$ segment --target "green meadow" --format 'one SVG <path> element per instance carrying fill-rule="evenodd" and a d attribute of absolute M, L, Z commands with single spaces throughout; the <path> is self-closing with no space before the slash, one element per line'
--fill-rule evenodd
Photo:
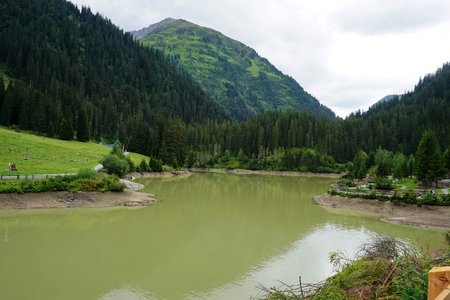
<path fill-rule="evenodd" d="M 92 142 L 64 141 L 45 137 L 28 133 L 20 132 L 0 127 L 0 174 L 9 174 L 8 169 L 9 162 L 15 162 L 17 170 L 11 174 L 53 174 L 76 173 L 82 168 L 91 168 L 97 165 L 102 157 L 112 151 L 109 147 Z M 134 153 L 129 153 L 130 157 L 135 164 L 139 164 L 142 158 L 149 159 L 146 156 Z"/>

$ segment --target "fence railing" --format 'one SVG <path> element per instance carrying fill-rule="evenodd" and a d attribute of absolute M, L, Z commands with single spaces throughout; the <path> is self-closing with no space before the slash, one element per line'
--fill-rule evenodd
<path fill-rule="evenodd" d="M 46 179 L 52 177 L 63 176 L 70 175 L 74 175 L 77 173 L 67 173 L 63 174 L 38 174 L 18 175 L 6 175 L 0 174 L 0 180 L 11 180 L 30 179 Z"/>
<path fill-rule="evenodd" d="M 429 271 L 428 276 L 428 300 L 450 300 L 450 266 L 446 267 L 436 267 Z"/>

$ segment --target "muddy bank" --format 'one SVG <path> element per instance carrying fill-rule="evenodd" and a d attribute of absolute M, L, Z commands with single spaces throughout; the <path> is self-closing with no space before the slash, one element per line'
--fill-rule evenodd
<path fill-rule="evenodd" d="M 121 206 L 147 206 L 158 200 L 152 195 L 129 190 L 121 192 L 48 192 L 38 193 L 16 194 L 0 194 L 0 209 L 30 209 L 53 208 L 70 208 L 74 207 L 81 208 L 95 208 Z"/>
<path fill-rule="evenodd" d="M 280 176 L 293 176 L 312 177 L 335 178 L 339 178 L 344 174 L 328 173 L 320 173 L 304 172 L 282 171 L 276 171 L 256 170 L 234 169 L 209 168 L 201 169 L 203 168 L 191 168 L 188 170 L 192 172 L 215 173 L 241 174 L 265 175 Z"/>
<path fill-rule="evenodd" d="M 133 172 L 129 173 L 124 177 L 129 180 L 133 180 L 139 178 L 168 178 L 176 176 L 185 177 L 192 175 L 192 172 L 188 171 L 168 171 L 164 172 Z"/>
<path fill-rule="evenodd" d="M 450 207 L 444 206 L 423 206 L 400 204 L 394 204 L 390 202 L 383 202 L 376 200 L 370 200 L 354 198 L 348 198 L 340 196 L 334 196 L 327 194 L 313 197 L 315 202 L 319 205 L 326 207 L 356 211 L 367 215 L 371 215 L 387 222 L 406 225 L 422 227 L 446 229 L 450 229 Z"/>

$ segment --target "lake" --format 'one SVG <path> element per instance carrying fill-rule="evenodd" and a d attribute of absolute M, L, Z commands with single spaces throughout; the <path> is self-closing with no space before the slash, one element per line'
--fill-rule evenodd
<path fill-rule="evenodd" d="M 0 212 L 0 299 L 248 299 L 259 294 L 259 285 L 279 287 L 280 283 L 296 284 L 300 275 L 304 282 L 316 282 L 324 279 L 333 272 L 328 258 L 329 252 L 339 250 L 352 257 L 360 246 L 376 234 L 398 237 L 421 246 L 442 243 L 442 232 L 389 224 L 367 217 L 348 214 L 336 214 L 314 204 L 311 196 L 324 193 L 333 179 L 318 178 L 217 174 L 195 174 L 186 178 L 177 177 L 138 180 L 146 186 L 145 191 L 155 194 L 162 201 L 145 208 L 83 209 L 67 209 Z"/>

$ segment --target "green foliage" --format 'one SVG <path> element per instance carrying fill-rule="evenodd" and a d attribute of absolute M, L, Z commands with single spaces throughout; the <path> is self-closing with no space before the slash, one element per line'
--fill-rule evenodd
<path fill-rule="evenodd" d="M 284 290 L 268 289 L 264 299 L 309 299 L 314 300 L 343 299 L 399 299 L 427 299 L 427 274 L 431 268 L 450 264 L 450 248 L 442 249 L 440 255 L 436 257 L 428 253 L 419 251 L 397 240 L 384 237 L 374 237 L 372 241 L 362 246 L 356 259 L 350 260 L 337 253 L 331 253 L 330 258 L 337 269 L 337 274 L 328 278 L 325 282 L 313 286 L 305 285 L 302 289 L 305 298 L 301 295 L 298 287 L 289 287 Z"/>
<path fill-rule="evenodd" d="M 59 138 L 63 140 L 72 140 L 74 136 L 74 132 L 73 127 L 71 121 L 68 120 L 64 118 L 62 120 L 60 133 Z"/>
<path fill-rule="evenodd" d="M 281 167 L 285 168 L 288 170 L 307 171 L 318 172 L 322 172 L 328 170 L 332 170 L 335 166 L 335 161 L 330 157 L 322 154 L 312 149 L 302 148 L 294 148 L 285 151 L 284 155 L 281 161 Z"/>
<path fill-rule="evenodd" d="M 76 125 L 77 123 L 77 133 L 76 131 L 77 140 L 83 142 L 89 141 L 90 136 L 89 132 L 87 116 L 84 108 L 81 108 L 78 113 L 77 120 Z"/>
<path fill-rule="evenodd" d="M 80 9 L 68 1 L 54 0 L 16 0 L 2 3 L 0 11 L 0 64 L 12 77 L 5 92 L 2 85 L 0 96 L 0 123 L 7 126 L 18 125 L 20 129 L 30 130 L 51 136 L 56 135 L 68 140 L 73 138 L 69 128 L 76 129 L 76 138 L 81 141 L 103 137 L 111 138 L 118 137 L 127 142 L 142 133 L 145 138 L 147 134 L 137 129 L 143 126 L 146 131 L 168 117 L 177 117 L 188 123 L 211 119 L 222 120 L 227 118 L 223 108 L 217 104 L 189 77 L 183 74 L 158 51 L 143 46 L 135 41 L 131 34 L 124 32 L 99 14 L 93 14 L 87 6 Z M 141 147 L 138 152 L 147 154 Z"/>
<path fill-rule="evenodd" d="M 133 161 L 128 154 L 125 159 L 128 165 L 128 172 L 132 172 L 136 170 L 136 169 L 135 165 Z"/>
<path fill-rule="evenodd" d="M 383 150 L 380 146 L 375 153 L 376 172 L 376 176 L 381 177 L 386 177 L 392 174 L 392 164 L 393 163 L 392 158 L 392 152 L 385 150 Z"/>
<path fill-rule="evenodd" d="M 151 170 L 149 166 L 149 165 L 145 159 L 142 159 L 138 167 L 138 171 L 141 172 L 149 172 Z"/>
<path fill-rule="evenodd" d="M 149 163 L 149 167 L 151 171 L 156 172 L 162 172 L 163 170 L 163 164 L 161 160 L 153 157 L 150 157 Z"/>
<path fill-rule="evenodd" d="M 159 151 L 159 156 L 164 163 L 171 166 L 175 167 L 182 166 L 184 162 L 185 153 L 186 149 L 186 130 L 181 120 L 179 119 L 169 119 L 165 125 L 163 133 L 163 142 Z"/>
<path fill-rule="evenodd" d="M 59 176 L 46 179 L 26 180 L 4 180 L 0 181 L 0 193 L 34 193 L 52 191 L 70 191 L 72 192 L 77 191 L 120 191 L 124 189 L 124 187 L 119 181 L 117 177 L 113 176 L 99 177 L 97 176 L 93 177 L 83 171 L 79 175 L 73 176 Z"/>
<path fill-rule="evenodd" d="M 447 174 L 450 174 L 450 144 L 445 151 L 443 157 L 444 164 Z"/>
<path fill-rule="evenodd" d="M 118 157 L 115 155 L 110 154 L 106 156 L 99 162 L 104 166 L 108 174 L 113 174 L 119 176 L 119 177 L 124 175 L 125 174 L 129 171 L 129 166 L 126 160 Z"/>
<path fill-rule="evenodd" d="M 122 192 L 126 187 L 125 185 L 118 181 L 116 181 L 108 184 L 108 189 L 109 191 L 118 192 Z"/>
<path fill-rule="evenodd" d="M 429 186 L 431 185 L 431 183 L 439 179 L 444 173 L 444 167 L 440 147 L 435 134 L 431 131 L 427 130 L 423 134 L 419 144 L 415 158 L 416 160 L 416 175 L 418 179 L 422 181 L 424 185 Z"/>
<path fill-rule="evenodd" d="M 98 176 L 96 172 L 93 169 L 89 168 L 83 168 L 79 170 L 78 175 L 77 173 L 78 178 L 83 179 L 92 179 L 97 177 Z"/>
<path fill-rule="evenodd" d="M 375 185 L 377 189 L 384 190 L 391 190 L 393 189 L 392 180 L 386 177 L 378 177 L 373 181 L 375 181 Z"/>
<path fill-rule="evenodd" d="M 408 161 L 402 153 L 396 153 L 393 158 L 393 174 L 394 178 L 400 179 L 402 178 L 407 177 L 408 169 Z"/>
<path fill-rule="evenodd" d="M 352 176 L 357 179 L 362 179 L 366 177 L 369 166 L 368 165 L 368 161 L 369 157 L 366 152 L 365 152 L 361 149 L 360 149 L 355 156 L 354 160 L 353 161 L 353 165 Z"/>
<path fill-rule="evenodd" d="M 346 179 L 341 179 L 337 182 L 338 186 L 343 187 L 354 187 L 356 186 L 354 182 L 352 181 L 354 180 Z"/>
<path fill-rule="evenodd" d="M 314 97 L 309 94 L 292 78 L 283 74 L 265 59 L 260 57 L 254 50 L 237 41 L 231 39 L 216 31 L 181 20 L 165 20 L 149 35 L 141 37 L 140 41 L 147 45 L 164 51 L 169 60 L 173 61 L 197 81 L 201 83 L 202 87 L 235 119 L 240 120 L 246 119 L 264 111 L 280 109 L 293 109 L 311 112 L 332 118 L 335 114 L 319 103 Z"/>

